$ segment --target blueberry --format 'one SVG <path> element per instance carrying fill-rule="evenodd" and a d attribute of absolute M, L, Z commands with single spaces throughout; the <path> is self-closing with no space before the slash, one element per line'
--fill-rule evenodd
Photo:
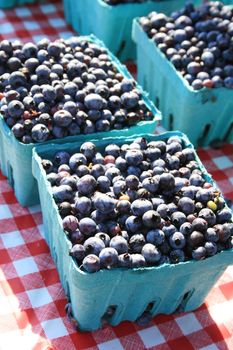
<path fill-rule="evenodd" d="M 158 212 L 157 212 L 153 210 L 149 210 L 143 214 L 142 219 L 144 226 L 148 227 L 149 228 L 153 228 L 158 227 L 161 222 L 161 218 Z"/>
<path fill-rule="evenodd" d="M 124 107 L 128 109 L 130 109 L 136 107 L 138 104 L 139 98 L 138 94 L 132 91 L 128 92 L 126 92 L 122 94 L 121 99 L 121 101 Z"/>
<path fill-rule="evenodd" d="M 143 188 L 144 188 L 148 191 L 152 193 L 154 193 L 158 190 L 160 181 L 160 178 L 155 176 L 153 177 L 148 177 L 143 180 L 142 183 Z"/>
<path fill-rule="evenodd" d="M 179 211 L 175 212 L 171 215 L 171 220 L 174 225 L 178 228 L 186 221 L 186 217 L 184 213 Z"/>
<path fill-rule="evenodd" d="M 16 100 L 11 101 L 8 105 L 8 109 L 7 109 L 9 114 L 11 117 L 19 119 L 22 115 L 24 111 L 24 106 L 21 101 Z"/>
<path fill-rule="evenodd" d="M 67 164 L 69 163 L 70 155 L 68 152 L 60 151 L 55 154 L 53 162 L 55 166 L 59 167 L 60 165 Z"/>
<path fill-rule="evenodd" d="M 216 222 L 216 217 L 214 213 L 211 209 L 205 208 L 203 209 L 199 212 L 198 217 L 203 219 L 207 222 L 209 226 L 214 226 Z"/>
<path fill-rule="evenodd" d="M 75 172 L 80 165 L 85 165 L 87 164 L 87 160 L 85 156 L 81 153 L 76 153 L 72 155 L 69 160 L 69 165 L 71 170 Z"/>
<path fill-rule="evenodd" d="M 95 234 L 96 232 L 96 223 L 91 218 L 85 217 L 86 218 L 82 218 L 79 222 L 79 228 L 81 232 L 84 236 L 90 236 Z"/>
<path fill-rule="evenodd" d="M 202 246 L 199 247 L 192 251 L 192 256 L 194 260 L 201 260 L 205 258 L 206 256 L 206 248 Z"/>
<path fill-rule="evenodd" d="M 230 209 L 224 208 L 222 210 L 218 211 L 216 216 L 217 218 L 217 222 L 219 223 L 223 223 L 227 221 L 230 221 L 232 218 L 232 213 Z"/>
<path fill-rule="evenodd" d="M 94 177 L 90 175 L 86 175 L 84 176 L 78 180 L 77 185 L 78 192 L 83 195 L 88 195 L 92 194 L 95 190 L 97 185 L 97 183 Z"/>
<path fill-rule="evenodd" d="M 213 228 L 211 228 L 211 227 L 207 229 L 205 233 L 205 239 L 210 242 L 217 242 L 219 240 L 219 236 L 218 231 Z"/>
<path fill-rule="evenodd" d="M 37 124 L 32 128 L 31 133 L 32 139 L 36 142 L 43 142 L 47 140 L 48 140 L 50 133 L 47 127 L 43 124 Z"/>
<path fill-rule="evenodd" d="M 125 222 L 125 227 L 126 225 L 127 230 L 133 233 L 134 233 L 138 232 L 141 228 L 142 227 L 142 223 L 141 219 L 136 216 L 132 215 L 130 217 L 129 215 Z"/>
<path fill-rule="evenodd" d="M 64 110 L 59 110 L 54 114 L 53 119 L 55 124 L 60 127 L 66 127 L 70 125 L 72 121 L 73 117 L 72 116 L 68 111 Z"/>
<path fill-rule="evenodd" d="M 109 235 L 105 234 L 107 233 L 101 232 L 99 232 L 95 234 L 95 237 L 100 238 L 104 243 L 105 247 L 108 247 L 110 242 L 110 238 Z"/>
<path fill-rule="evenodd" d="M 161 175 L 159 181 L 159 185 L 161 190 L 165 190 L 168 191 L 173 189 L 175 185 L 175 179 L 173 175 L 169 173 L 165 173 Z"/>
<path fill-rule="evenodd" d="M 63 220 L 63 226 L 64 230 L 69 231 L 67 232 L 72 232 L 76 230 L 78 228 L 79 222 L 78 224 L 78 220 L 75 216 L 71 215 L 66 216 Z"/>
<path fill-rule="evenodd" d="M 114 237 L 110 240 L 110 242 L 109 246 L 115 249 L 118 253 L 119 254 L 123 254 L 128 252 L 128 244 L 126 239 L 121 236 L 118 235 Z"/>
<path fill-rule="evenodd" d="M 132 150 L 128 150 L 125 155 L 125 158 L 128 164 L 131 165 L 138 165 L 142 162 L 143 158 L 143 153 L 139 150 L 134 149 Z"/>
<path fill-rule="evenodd" d="M 68 202 L 63 202 L 58 205 L 59 211 L 59 213 L 61 216 L 63 218 L 73 213 L 73 210 L 71 204 Z M 53 174 L 55 173 L 50 173 L 50 175 Z M 48 181 L 48 176 L 47 179 Z"/>
<path fill-rule="evenodd" d="M 164 233 L 166 237 L 168 237 L 172 235 L 172 234 L 176 232 L 176 230 L 177 230 L 175 226 L 169 223 L 167 224 L 165 224 L 162 229 L 162 230 Z M 180 231 L 182 226 L 181 224 Z"/>
<path fill-rule="evenodd" d="M 105 247 L 107 248 L 102 249 L 99 255 L 100 261 L 102 267 L 109 268 L 117 266 L 118 260 L 118 254 L 116 250 L 116 249 L 109 247 Z"/>
<path fill-rule="evenodd" d="M 146 261 L 144 257 L 140 254 L 131 254 L 131 260 L 132 268 L 138 268 L 146 266 Z"/>
<path fill-rule="evenodd" d="M 144 236 L 141 234 L 135 234 L 130 238 L 129 243 L 129 247 L 131 252 L 134 253 L 140 253 L 142 249 L 142 248 L 146 242 Z"/>
<path fill-rule="evenodd" d="M 84 100 L 85 106 L 89 109 L 97 110 L 101 110 L 103 107 L 103 100 L 101 96 L 93 93 L 86 96 Z"/>
<path fill-rule="evenodd" d="M 92 207 L 92 203 L 90 198 L 86 197 L 78 197 L 75 203 L 75 208 L 77 212 L 82 214 L 82 215 L 90 213 Z"/>
<path fill-rule="evenodd" d="M 146 236 L 146 241 L 155 245 L 159 245 L 163 243 L 165 238 L 165 235 L 163 231 L 159 229 L 155 229 L 148 231 L 148 232 Z"/>
<path fill-rule="evenodd" d="M 179 200 L 178 204 L 178 208 L 185 214 L 188 215 L 194 213 L 195 209 L 194 201 L 188 197 L 183 197 Z"/>
<path fill-rule="evenodd" d="M 216 254 L 217 252 L 217 247 L 216 243 L 212 242 L 206 242 L 204 246 L 204 247 L 206 250 L 206 255 L 208 256 L 212 256 Z"/>
<path fill-rule="evenodd" d="M 119 267 L 130 268 L 132 267 L 132 262 L 131 255 L 128 253 L 124 253 L 126 254 L 120 254 L 118 257 L 118 265 Z"/>
<path fill-rule="evenodd" d="M 200 232 L 205 232 L 208 227 L 208 225 L 207 221 L 202 218 L 197 218 L 193 220 L 192 224 L 193 230 L 202 231 Z"/>
<path fill-rule="evenodd" d="M 160 260 L 161 256 L 161 254 L 157 248 L 153 244 L 149 243 L 148 243 L 144 245 L 141 252 L 142 255 L 145 259 L 148 264 L 152 264 L 156 263 Z"/>
<path fill-rule="evenodd" d="M 180 232 L 176 232 L 169 237 L 169 242 L 172 248 L 175 249 L 180 249 L 184 248 L 186 243 L 185 236 Z"/>
<path fill-rule="evenodd" d="M 83 259 L 82 266 L 86 272 L 92 273 L 96 272 L 100 270 L 100 261 L 99 257 L 93 254 L 89 254 L 91 255 L 88 255 Z"/>
<path fill-rule="evenodd" d="M 15 137 L 20 139 L 21 138 L 23 137 L 25 132 L 24 127 L 22 124 L 18 123 L 17 123 L 12 127 L 12 131 Z"/>
<path fill-rule="evenodd" d="M 182 234 L 186 237 L 192 233 L 193 227 L 192 229 L 192 224 L 190 222 L 187 222 L 183 223 L 180 227 L 180 229 L 179 229 Z"/>
<path fill-rule="evenodd" d="M 100 195 L 96 195 L 94 199 L 94 205 L 96 209 L 105 214 L 108 214 L 112 212 L 115 208 L 116 204 L 116 200 L 115 200 L 109 196 L 105 194 L 98 194 Z"/>
<path fill-rule="evenodd" d="M 105 246 L 104 241 L 97 237 L 91 237 L 84 241 L 84 243 L 83 246 L 85 250 L 85 254 L 87 255 L 92 254 L 99 256 L 101 250 L 105 248 Z"/>
<path fill-rule="evenodd" d="M 71 248 L 70 253 L 70 255 L 79 261 L 82 261 L 84 259 L 85 255 L 85 250 L 83 245 L 81 244 L 76 244 Z"/>
<path fill-rule="evenodd" d="M 144 199 L 136 199 L 131 205 L 131 210 L 133 214 L 134 215 L 139 216 L 143 216 L 144 213 L 148 211 L 153 209 L 152 203 L 148 200 Z"/>
<path fill-rule="evenodd" d="M 184 262 L 185 260 L 185 256 L 183 251 L 179 249 L 176 249 L 171 251 L 169 257 L 170 257 L 170 261 L 175 264 L 177 263 Z"/>
<path fill-rule="evenodd" d="M 103 176 L 99 176 L 97 180 L 97 187 L 100 192 L 108 192 L 110 189 L 111 181 L 107 178 L 109 177 Z"/>
<path fill-rule="evenodd" d="M 96 147 L 94 143 L 90 142 L 86 142 L 82 144 L 80 148 L 80 152 L 83 153 L 86 158 L 91 160 L 96 154 Z"/>

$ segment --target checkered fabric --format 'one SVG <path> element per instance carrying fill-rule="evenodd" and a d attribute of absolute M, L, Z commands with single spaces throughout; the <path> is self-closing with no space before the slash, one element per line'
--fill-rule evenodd
<path fill-rule="evenodd" d="M 75 330 L 66 315 L 65 308 L 67 301 L 61 285 L 57 271 L 44 238 L 42 219 L 39 206 L 23 208 L 19 205 L 6 179 L 0 174 L 0 350 L 48 350 L 52 349 L 63 350 L 85 349 L 94 350 L 140 350 L 144 349 L 165 350 L 189 350 L 193 349 L 206 350 L 233 350 L 233 267 L 227 269 L 211 292 L 203 305 L 197 311 L 184 314 L 170 315 L 162 315 L 155 317 L 149 325 L 142 327 L 134 323 L 124 322 L 115 327 L 108 326 L 95 332 L 80 333 Z M 0 39 L 15 39 L 19 38 L 24 41 L 36 41 L 45 36 L 51 39 L 70 36 L 73 32 L 65 23 L 63 15 L 62 4 L 55 0 L 43 5 L 32 5 L 4 11 L 0 10 Z M 226 145 L 219 150 L 207 149 L 199 149 L 199 154 L 204 164 L 211 173 L 226 196 L 233 200 L 233 145 Z M 128 65 L 132 73 L 136 73 L 134 64 Z"/>

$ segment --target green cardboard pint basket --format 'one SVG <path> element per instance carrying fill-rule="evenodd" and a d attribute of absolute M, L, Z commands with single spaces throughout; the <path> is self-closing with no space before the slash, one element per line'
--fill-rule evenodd
<path fill-rule="evenodd" d="M 101 327 L 101 319 L 109 307 L 114 307 L 115 311 L 108 321 L 113 326 L 125 320 L 134 321 L 150 306 L 152 316 L 159 314 L 170 314 L 181 307 L 183 311 L 189 311 L 198 308 L 203 302 L 209 292 L 228 265 L 233 264 L 233 249 L 220 252 L 214 256 L 197 262 L 193 260 L 177 264 L 166 264 L 150 267 L 129 269 L 117 268 L 108 270 L 104 269 L 92 274 L 81 270 L 74 259 L 69 256 L 69 252 L 72 245 L 63 230 L 62 221 L 52 194 L 52 187 L 46 178 L 46 174 L 41 163 L 41 158 L 52 159 L 56 152 L 63 150 L 72 153 L 79 152 L 81 142 L 60 145 L 44 145 L 40 147 L 35 147 L 33 151 L 33 173 L 38 183 L 44 225 L 45 237 L 58 270 L 63 287 L 71 304 L 73 314 L 78 324 L 79 329 L 83 331 L 93 331 Z M 101 140 L 92 140 L 100 151 L 107 145 L 113 143 L 121 144 L 131 142 L 137 137 L 145 137 L 150 141 L 164 139 L 177 135 L 182 138 L 187 147 L 193 147 L 187 137 L 179 132 L 168 132 L 160 135 L 143 134 L 126 137 L 108 138 Z M 196 159 L 207 181 L 213 183 L 212 179 L 205 169 L 196 154 Z"/>
<path fill-rule="evenodd" d="M 194 90 L 176 69 L 173 65 L 157 47 L 153 40 L 149 38 L 140 25 L 138 19 L 135 19 L 133 26 L 133 38 L 137 46 L 137 56 L 138 80 L 145 90 L 149 92 L 150 97 L 161 110 L 163 117 L 163 126 L 168 130 L 180 130 L 187 134 L 194 146 L 200 145 L 205 146 L 215 141 L 233 140 L 233 90 L 228 89 L 223 87 L 210 89 L 206 88 L 199 90 Z"/>
<path fill-rule="evenodd" d="M 11 130 L 7 125 L 0 114 L 0 165 L 3 175 L 7 176 L 10 184 L 14 189 L 16 196 L 21 205 L 26 206 L 33 205 L 39 203 L 37 184 L 32 174 L 31 166 L 32 156 L 32 150 L 35 144 L 23 144 L 16 139 Z M 133 126 L 119 130 L 113 130 L 106 132 L 100 132 L 92 134 L 82 134 L 75 136 L 69 136 L 62 139 L 55 139 L 42 143 L 51 146 L 51 144 L 58 144 L 68 142 L 76 142 L 81 141 L 83 142 L 94 137 L 100 139 L 107 137 L 122 136 L 126 137 L 132 134 L 142 133 L 140 132 L 148 133 L 153 132 L 158 122 L 161 118 L 161 114 L 155 107 L 148 98 L 146 93 L 142 91 L 142 97 L 146 105 L 153 115 L 153 119 L 150 121 L 142 121 Z M 116 57 L 107 50 L 108 54 L 120 73 L 121 73 L 127 78 L 132 79 L 132 77 L 125 66 L 120 63 Z M 87 40 L 95 43 L 102 47 L 106 48 L 103 43 L 94 36 L 92 35 L 87 37 L 80 37 L 80 40 Z M 141 90 L 140 86 L 136 86 Z M 37 146 L 40 147 L 41 144 Z"/>

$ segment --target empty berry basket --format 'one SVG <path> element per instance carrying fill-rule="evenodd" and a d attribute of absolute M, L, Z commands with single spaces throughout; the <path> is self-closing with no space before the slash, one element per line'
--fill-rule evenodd
<path fill-rule="evenodd" d="M 194 90 L 153 42 L 142 29 L 136 18 L 133 25 L 133 38 L 137 45 L 138 82 L 149 92 L 151 98 L 160 109 L 163 115 L 163 126 L 169 130 L 181 130 L 188 135 L 194 146 L 201 145 L 206 145 L 218 140 L 233 140 L 233 91 L 224 87 L 211 89 L 203 88 L 200 90 Z"/>
<path fill-rule="evenodd" d="M 154 316 L 161 313 L 170 314 L 179 308 L 185 311 L 193 310 L 200 306 L 211 289 L 228 265 L 233 264 L 233 249 L 223 251 L 209 258 L 199 261 L 192 260 L 174 265 L 166 264 L 156 267 L 125 269 L 118 268 L 108 270 L 104 269 L 94 273 L 87 273 L 81 270 L 74 259 L 69 256 L 69 252 L 72 245 L 63 231 L 62 220 L 59 214 L 57 206 L 53 198 L 50 184 L 46 178 L 46 174 L 41 163 L 41 159 L 51 159 L 57 151 L 68 151 L 73 153 L 79 150 L 81 143 L 58 145 L 44 145 L 33 150 L 33 173 L 38 182 L 45 232 L 45 236 L 58 269 L 61 281 L 69 301 L 71 302 L 73 314 L 78 324 L 79 329 L 86 331 L 95 330 L 101 327 L 102 318 L 110 308 L 114 313 L 108 317 L 110 325 L 116 325 L 125 320 L 135 321 L 146 310 L 150 310 L 150 315 Z M 124 143 L 131 142 L 138 136 L 146 137 L 150 141 L 166 139 L 171 136 L 177 135 L 182 138 L 187 147 L 193 148 L 187 137 L 179 132 L 170 132 L 159 135 L 135 135 L 130 137 L 100 140 L 91 140 L 97 145 L 97 150 L 101 150 L 107 145 L 113 143 L 120 145 Z M 196 156 L 199 165 L 207 181 L 213 183 L 212 179 Z"/>
<path fill-rule="evenodd" d="M 37 204 L 39 200 L 37 184 L 32 174 L 31 167 L 32 150 L 34 146 L 34 143 L 26 144 L 22 143 L 17 140 L 10 129 L 5 122 L 2 116 L 0 114 L 0 166 L 3 174 L 8 177 L 10 183 L 14 189 L 17 198 L 21 205 L 25 206 Z M 51 140 L 44 143 L 48 144 L 55 143 L 55 144 L 73 141 L 83 141 L 92 138 L 94 136 L 101 139 L 108 136 L 128 136 L 132 134 L 141 133 L 142 131 L 146 133 L 154 130 L 158 121 L 161 119 L 160 113 L 149 100 L 146 93 L 142 92 L 142 98 L 146 105 L 153 115 L 152 121 L 140 121 L 134 126 L 118 130 L 113 130 L 106 132 L 99 132 L 95 134 L 90 134 L 86 135 L 82 134 L 75 136 L 69 136 L 62 139 Z M 125 67 L 108 51 L 112 61 L 117 68 L 119 72 L 123 74 L 125 78 L 133 78 Z M 96 43 L 101 47 L 105 47 L 104 44 L 92 35 L 88 37 L 80 37 L 80 40 L 87 40 Z"/>
<path fill-rule="evenodd" d="M 123 61 L 136 58 L 136 49 L 131 37 L 132 27 L 132 22 L 135 17 L 146 15 L 151 11 L 155 11 L 167 13 L 167 14 L 181 7 L 185 4 L 186 0 L 180 0 L 170 1 L 172 0 L 154 1 L 149 0 L 139 3 L 133 3 L 114 5 L 109 5 L 103 0 L 64 0 L 64 4 L 65 16 L 68 23 L 70 23 L 77 32 L 83 35 L 93 33 L 104 42 L 109 49 Z"/>

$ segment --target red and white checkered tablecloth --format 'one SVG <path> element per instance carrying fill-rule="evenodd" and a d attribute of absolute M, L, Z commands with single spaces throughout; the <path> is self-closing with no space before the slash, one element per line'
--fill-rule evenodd
<path fill-rule="evenodd" d="M 75 331 L 65 313 L 66 298 L 59 280 L 57 271 L 44 238 L 42 219 L 39 206 L 23 208 L 18 204 L 13 192 L 6 180 L 0 173 L 0 350 L 46 350 L 50 349 L 65 350 L 81 349 L 118 350 L 140 350 L 144 349 L 165 350 L 218 350 L 233 350 L 233 267 L 229 267 L 215 286 L 202 306 L 194 312 L 175 315 L 158 315 L 147 327 L 141 327 L 134 323 L 124 322 L 114 328 L 109 326 L 99 331 L 83 333 Z M 15 39 L 19 38 L 24 41 L 38 40 L 46 36 L 52 39 L 59 37 L 69 37 L 74 31 L 64 23 L 62 4 L 55 0 L 42 5 L 32 5 L 4 11 L 0 9 L 0 39 Z M 227 198 L 233 199 L 233 144 L 223 146 L 220 150 L 206 149 L 199 150 L 199 154 L 206 167 L 212 174 Z"/>

